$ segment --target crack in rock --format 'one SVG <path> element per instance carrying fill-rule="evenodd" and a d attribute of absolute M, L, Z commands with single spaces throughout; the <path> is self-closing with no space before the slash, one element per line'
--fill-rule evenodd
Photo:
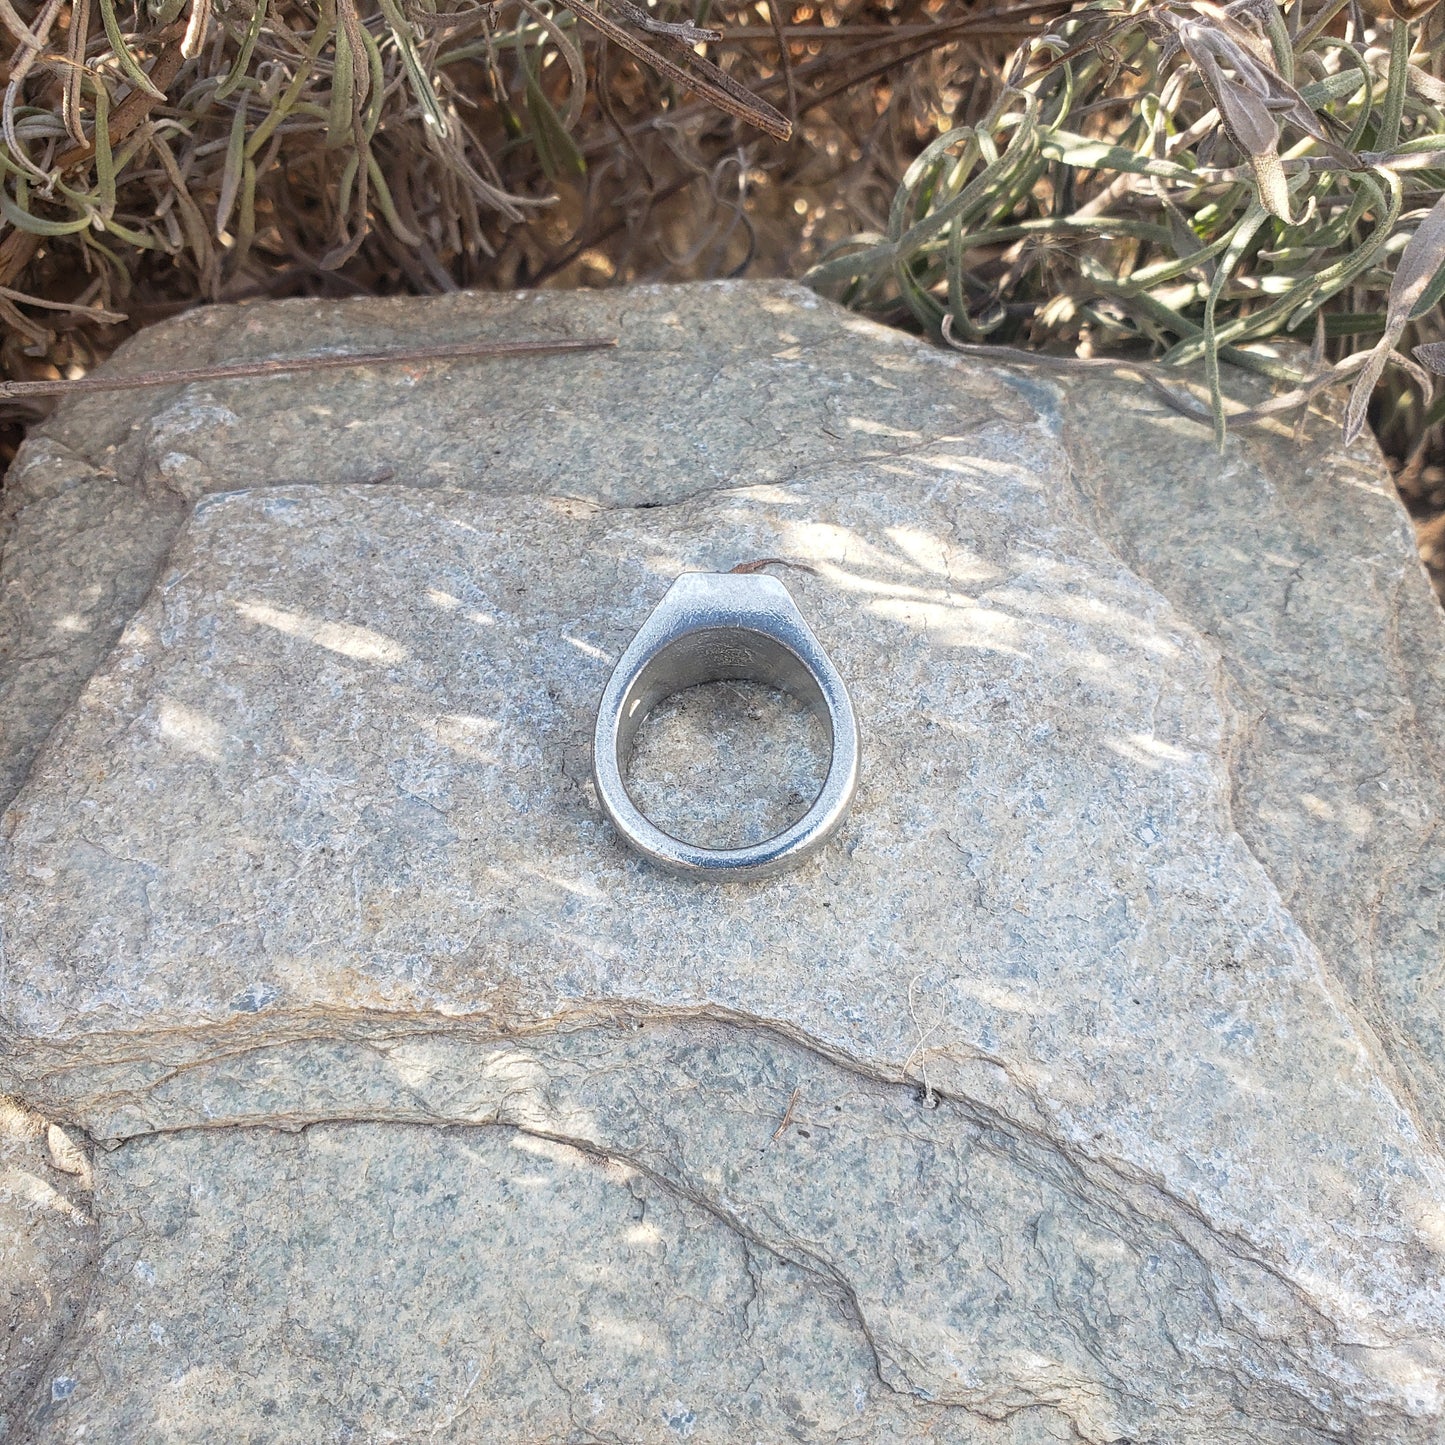
<path fill-rule="evenodd" d="M 895 1391 L 997 1421 L 1038 1406 L 1063 1412 L 1083 1438 L 1217 1439 L 1253 1429 L 1262 1440 L 1292 1421 L 1326 1438 L 1348 1419 L 1372 1418 L 1380 1440 L 1416 1438 L 1410 1418 L 1373 1387 L 1354 1350 L 1296 1288 L 1164 1194 L 1083 1163 L 969 1101 L 944 1098 L 925 1110 L 912 1087 L 865 1077 L 765 1030 L 693 1021 L 654 1021 L 628 1028 L 595 1028 L 480 1045 L 422 1035 L 366 1048 L 376 1065 L 369 1087 L 338 1097 L 334 1047 L 299 1068 L 288 1108 L 265 1084 L 276 1058 L 235 1056 L 191 1081 L 196 1114 L 173 1118 L 172 1131 L 229 1135 L 238 1128 L 399 1127 L 405 1119 L 500 1128 L 588 1154 L 604 1169 L 632 1171 L 815 1281 L 869 1347 L 880 1379 Z M 102 1162 L 111 1168 L 142 1140 L 131 1140 Z M 791 1099 L 797 1102 L 786 1129 L 777 1131 Z"/>

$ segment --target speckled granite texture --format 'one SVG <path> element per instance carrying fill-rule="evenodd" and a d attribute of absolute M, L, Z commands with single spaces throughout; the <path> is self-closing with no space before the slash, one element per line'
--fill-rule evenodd
<path fill-rule="evenodd" d="M 0 1087 L 94 1140 L 99 1267 L 78 1249 L 69 1275 L 89 1302 L 3 1406 L 22 1438 L 664 1440 L 1429 1442 L 1445 1438 L 1445 1013 L 1440 992 L 1445 633 L 1386 478 L 1371 454 L 1260 431 L 1215 454 L 1206 435 L 1122 381 L 947 356 L 778 284 L 212 311 L 145 333 L 117 366 L 462 337 L 617 334 L 615 353 L 229 383 L 73 403 L 29 441 L 10 485 L 0 584 L 0 759 L 13 801 L 0 826 Z M 718 889 L 659 876 L 615 846 L 588 782 L 590 717 L 611 662 L 675 574 L 770 559 L 849 681 L 864 734 L 865 776 L 851 820 L 816 860 L 782 880 Z M 809 734 L 784 712 L 753 708 L 783 793 L 807 786 Z M 660 778 L 688 776 L 707 712 L 649 748 Z"/>

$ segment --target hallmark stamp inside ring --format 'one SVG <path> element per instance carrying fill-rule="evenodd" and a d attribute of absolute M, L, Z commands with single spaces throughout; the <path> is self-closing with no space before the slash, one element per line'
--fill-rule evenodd
<path fill-rule="evenodd" d="M 673 873 L 716 880 L 757 879 L 788 871 L 822 846 L 844 820 L 856 791 L 861 750 L 857 723 L 845 683 L 781 581 L 759 573 L 687 573 L 679 576 L 636 634 L 613 671 L 599 705 L 594 733 L 593 772 L 601 807 L 624 841 L 642 856 Z M 685 842 L 663 831 L 636 806 L 625 784 L 626 769 L 642 722 L 663 699 L 690 686 L 725 680 L 767 683 L 807 703 L 824 724 L 831 753 L 821 790 L 804 816 L 769 839 L 740 848 L 713 848 Z"/>

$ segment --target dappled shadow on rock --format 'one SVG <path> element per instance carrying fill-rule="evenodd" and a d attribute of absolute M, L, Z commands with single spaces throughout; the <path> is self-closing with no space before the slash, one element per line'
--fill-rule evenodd
<path fill-rule="evenodd" d="M 390 381 L 181 397 L 140 418 L 105 404 L 33 454 L 34 518 L 63 529 L 66 467 L 112 465 L 127 497 L 200 497 L 149 590 L 105 574 L 100 595 L 136 604 L 101 666 L 102 606 L 75 612 L 75 575 L 32 568 L 3 595 L 25 647 L 7 686 L 59 720 L 5 818 L 3 1015 L 15 1042 L 5 1065 L 26 1097 L 124 1146 L 116 1161 L 173 1158 L 182 1178 L 211 1144 L 139 1142 L 157 1130 L 337 1124 L 499 1125 L 611 1158 L 824 1286 L 894 1393 L 994 1419 L 1038 1406 L 1097 1436 L 1135 1434 L 1183 1400 L 1169 1439 L 1427 1439 L 1439 1423 L 1445 1199 L 1439 1155 L 1438 900 L 1394 880 L 1434 876 L 1442 665 L 1441 631 L 1384 480 L 1357 459 L 1321 449 L 1303 470 L 1266 437 L 1232 441 L 1222 463 L 1190 424 L 1110 388 L 945 357 L 783 288 L 708 288 L 579 301 L 589 325 L 609 307 L 625 339 L 612 361 L 593 359 L 570 412 L 545 412 L 535 372 L 510 375 L 480 397 L 471 374 Z M 675 576 L 770 559 L 848 681 L 863 731 L 863 781 L 848 824 L 804 869 L 757 885 L 717 889 L 658 875 L 619 847 L 590 794 L 591 714 L 614 659 Z M 788 800 L 816 759 L 785 710 L 758 709 L 749 740 Z M 290 328 L 416 325 L 413 307 L 270 312 Z M 261 312 L 200 328 L 219 349 L 275 346 Z M 683 779 L 699 760 L 687 733 L 663 734 L 649 765 Z M 706 827 L 744 824 L 720 795 L 693 800 Z M 472 316 L 467 297 L 423 308 L 433 323 Z M 669 1041 L 651 1062 L 635 1052 L 635 1024 Z M 867 1122 L 820 1124 L 818 1099 Z M 505 325 L 525 325 L 531 301 L 506 301 Z M 373 1136 L 385 1159 L 406 1131 Z"/>

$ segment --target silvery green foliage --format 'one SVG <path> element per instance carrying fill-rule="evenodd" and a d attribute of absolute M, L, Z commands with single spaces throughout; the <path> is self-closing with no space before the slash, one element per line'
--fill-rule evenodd
<path fill-rule="evenodd" d="M 1370 359 L 1352 388 L 1346 419 L 1346 440 L 1352 440 L 1362 430 L 1371 393 L 1407 325 L 1445 264 L 1445 197 L 1430 210 L 1406 244 L 1389 287 L 1385 328 L 1381 339 L 1368 355 Z M 1441 349 L 1437 345 L 1419 348 L 1432 357 Z"/>
<path fill-rule="evenodd" d="M 902 304 L 922 326 L 956 346 L 998 340 L 1056 352 L 1107 353 L 1131 364 L 1182 411 L 1211 421 L 1221 441 L 1227 424 L 1297 412 L 1323 390 L 1352 382 L 1345 434 L 1357 436 L 1378 382 L 1390 364 L 1429 401 L 1430 375 L 1399 349 L 1403 337 L 1429 344 L 1427 317 L 1445 289 L 1445 226 L 1434 210 L 1445 188 L 1445 94 L 1416 20 L 1362 21 L 1341 2 L 1312 8 L 1260 0 L 1223 6 L 1197 0 L 1152 5 L 1136 0 L 1126 7 L 1085 4 L 1021 50 L 983 119 L 941 133 L 906 173 L 882 235 L 860 236 L 812 270 L 810 283 L 862 309 L 884 311 Z M 1223 360 L 1284 382 L 1274 400 L 1248 409 L 1227 409 L 1218 383 Z M 1190 367 L 1204 362 L 1208 403 L 1151 366 Z M 1290 351 L 1258 346 L 1277 337 L 1313 344 Z M 1393 405 L 1415 405 L 1407 390 L 1396 387 Z M 1435 416 L 1413 411 L 1415 432 Z"/>

